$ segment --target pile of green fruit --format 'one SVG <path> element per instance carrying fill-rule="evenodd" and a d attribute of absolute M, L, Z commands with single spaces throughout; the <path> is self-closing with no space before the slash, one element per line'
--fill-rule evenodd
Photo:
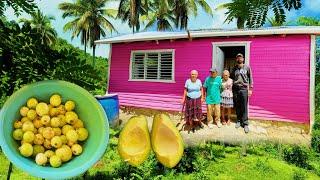
<path fill-rule="evenodd" d="M 40 102 L 35 98 L 28 99 L 26 106 L 20 107 L 20 114 L 22 117 L 14 122 L 13 138 L 18 141 L 21 145 L 19 148 L 20 154 L 25 157 L 33 157 L 37 165 L 44 166 L 49 163 L 53 167 L 58 167 L 62 165 L 62 163 L 70 161 L 73 157 L 81 154 L 83 150 L 81 144 L 88 138 L 88 131 L 85 129 L 83 121 L 79 118 L 77 114 L 74 110 L 76 105 L 74 101 L 68 100 L 63 105 L 61 95 L 55 94 L 51 96 L 48 104 L 44 102 Z"/>

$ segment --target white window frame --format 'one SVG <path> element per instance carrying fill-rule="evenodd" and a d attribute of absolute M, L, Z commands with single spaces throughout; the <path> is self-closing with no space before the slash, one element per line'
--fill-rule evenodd
<path fill-rule="evenodd" d="M 218 47 L 227 47 L 240 46 L 244 46 L 245 48 L 245 52 L 244 56 L 245 60 L 245 64 L 248 65 L 250 64 L 250 47 L 251 41 L 226 41 L 222 42 L 212 42 L 213 49 L 212 50 L 212 55 L 213 53 L 212 60 L 212 68 L 214 65 L 214 60 L 218 58 L 217 56 L 216 49 Z"/>
<path fill-rule="evenodd" d="M 131 51 L 130 64 L 129 73 L 129 77 L 128 81 L 132 81 L 149 82 L 153 82 L 170 83 L 175 83 L 175 49 L 155 49 L 153 50 L 133 50 Z M 132 64 L 134 56 L 134 53 L 160 53 L 162 52 L 172 52 L 172 80 L 162 80 L 144 79 L 132 79 Z M 158 66 L 158 72 L 159 70 L 159 64 Z M 160 63 L 160 61 L 157 62 Z"/>

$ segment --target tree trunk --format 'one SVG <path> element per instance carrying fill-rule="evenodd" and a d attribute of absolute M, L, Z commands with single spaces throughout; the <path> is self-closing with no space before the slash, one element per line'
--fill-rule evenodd
<path fill-rule="evenodd" d="M 239 17 L 238 19 L 237 17 L 237 28 L 240 29 L 244 29 L 245 21 L 243 19 Z"/>
<path fill-rule="evenodd" d="M 84 46 L 85 55 L 86 57 L 87 52 L 86 54 L 87 45 L 87 41 L 85 37 L 84 44 L 85 48 Z"/>
<path fill-rule="evenodd" d="M 93 45 L 93 67 L 95 67 L 95 51 L 96 45 Z"/>

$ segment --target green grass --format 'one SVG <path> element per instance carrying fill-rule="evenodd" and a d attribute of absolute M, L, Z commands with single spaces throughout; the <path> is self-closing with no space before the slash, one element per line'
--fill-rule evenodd
<path fill-rule="evenodd" d="M 279 179 L 283 180 L 308 179 L 313 180 L 320 179 L 320 155 L 309 150 L 308 159 L 309 168 L 301 168 L 295 165 L 287 163 L 281 155 L 284 149 L 290 147 L 286 145 L 276 144 L 255 144 L 243 146 L 235 146 L 220 144 L 209 143 L 194 147 L 189 147 L 185 149 L 186 156 L 181 161 L 175 168 L 171 169 L 164 168 L 156 159 L 152 153 L 146 162 L 137 168 L 132 167 L 122 161 L 117 152 L 117 137 L 112 137 L 107 150 L 102 159 L 94 166 L 88 170 L 85 179 L 175 179 L 217 179 L 221 180 L 226 179 L 238 180 L 243 179 L 264 179 L 268 180 Z M 9 162 L 4 155 L 0 152 L 0 179 L 5 179 L 9 164 Z M 29 179 L 37 179 L 23 172 L 14 167 L 11 177 L 12 180 Z M 117 132 L 113 132 L 112 136 L 117 136 Z M 74 179 L 84 179 L 81 176 Z"/>

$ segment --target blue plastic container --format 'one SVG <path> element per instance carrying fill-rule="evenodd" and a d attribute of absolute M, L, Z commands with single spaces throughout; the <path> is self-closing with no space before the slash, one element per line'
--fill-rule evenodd
<path fill-rule="evenodd" d="M 106 114 L 110 125 L 115 125 L 118 120 L 119 116 L 119 99 L 117 94 L 106 94 L 108 95 L 100 96 L 96 96 L 96 98 L 99 102 L 105 111 Z"/>

